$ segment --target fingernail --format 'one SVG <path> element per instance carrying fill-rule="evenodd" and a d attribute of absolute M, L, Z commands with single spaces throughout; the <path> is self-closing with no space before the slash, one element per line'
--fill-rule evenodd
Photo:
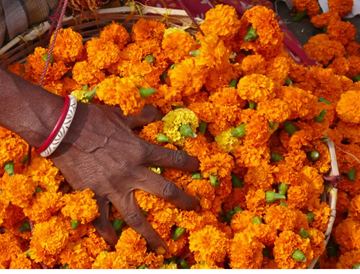
<path fill-rule="evenodd" d="M 165 255 L 166 253 L 166 249 L 163 247 L 160 247 L 156 248 L 155 252 L 159 255 Z"/>
<path fill-rule="evenodd" d="M 197 213 L 200 212 L 201 208 L 199 204 L 195 209 L 196 214 Z"/>

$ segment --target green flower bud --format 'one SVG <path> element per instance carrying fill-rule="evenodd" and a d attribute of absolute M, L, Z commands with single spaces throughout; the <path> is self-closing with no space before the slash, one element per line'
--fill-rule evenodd
<path fill-rule="evenodd" d="M 221 181 L 216 180 L 218 179 L 218 175 L 211 175 L 209 176 L 210 178 L 210 182 L 213 187 L 216 187 L 220 185 L 221 183 Z"/>
<path fill-rule="evenodd" d="M 194 172 L 191 177 L 193 179 L 199 180 L 203 179 L 203 178 L 200 172 Z"/>
<path fill-rule="evenodd" d="M 244 39 L 245 42 L 249 42 L 257 40 L 259 37 L 259 35 L 257 33 L 256 29 L 255 29 L 251 26 L 248 31 Z"/>
<path fill-rule="evenodd" d="M 145 58 L 145 60 L 149 62 L 150 63 L 154 63 L 155 61 L 155 60 L 154 56 L 150 55 L 147 55 Z"/>
<path fill-rule="evenodd" d="M 38 193 L 42 192 L 42 189 L 38 187 L 36 187 L 35 190 L 35 194 Z"/>
<path fill-rule="evenodd" d="M 138 269 L 149 269 L 146 265 L 142 265 L 137 268 Z"/>
<path fill-rule="evenodd" d="M 281 182 L 280 182 L 278 186 L 278 193 L 282 195 L 285 195 L 288 189 L 289 185 L 285 184 Z"/>
<path fill-rule="evenodd" d="M 194 57 L 201 55 L 200 54 L 200 50 L 198 49 L 199 50 L 190 51 L 190 55 Z"/>
<path fill-rule="evenodd" d="M 48 53 L 47 53 L 43 55 L 42 60 L 42 61 L 46 62 L 48 58 Z M 54 62 L 54 58 L 51 54 L 49 63 L 50 63 L 52 66 Z"/>
<path fill-rule="evenodd" d="M 275 201 L 280 199 L 284 199 L 284 200 L 286 199 L 285 195 L 282 195 L 278 193 L 276 193 L 272 191 L 267 191 L 265 192 L 266 196 L 265 199 L 267 203 L 271 203 Z"/>
<path fill-rule="evenodd" d="M 176 228 L 173 236 L 173 240 L 176 241 L 178 239 L 185 233 L 186 229 L 187 228 L 177 227 Z"/>
<path fill-rule="evenodd" d="M 325 117 L 327 113 L 327 112 L 326 110 L 322 110 L 320 114 L 318 114 L 320 115 L 314 118 L 314 121 L 318 123 L 322 123 L 323 122 Z"/>
<path fill-rule="evenodd" d="M 358 263 L 354 265 L 353 268 L 354 269 L 360 269 L 360 263 Z"/>
<path fill-rule="evenodd" d="M 178 64 L 175 64 L 171 65 L 170 69 L 174 69 L 177 65 Z"/>
<path fill-rule="evenodd" d="M 108 250 L 104 250 L 104 252 L 108 254 L 110 252 Z"/>
<path fill-rule="evenodd" d="M 125 221 L 124 220 L 115 218 L 113 222 L 113 225 L 112 225 L 115 231 L 119 231 L 120 230 L 124 227 L 125 223 Z"/>
<path fill-rule="evenodd" d="M 253 224 L 262 224 L 262 222 L 259 217 L 254 217 L 252 221 Z"/>
<path fill-rule="evenodd" d="M 286 85 L 289 86 L 293 86 L 293 84 L 292 80 L 288 77 L 286 79 Z"/>
<path fill-rule="evenodd" d="M 201 122 L 199 125 L 199 129 L 198 127 L 199 132 L 203 134 L 204 135 L 205 135 L 206 129 L 208 124 L 206 122 L 202 121 Z"/>
<path fill-rule="evenodd" d="M 15 175 L 14 166 L 14 165 L 13 161 L 10 161 L 4 164 L 4 169 L 8 174 L 10 177 Z"/>
<path fill-rule="evenodd" d="M 301 228 L 300 231 L 300 236 L 303 238 L 309 238 L 309 234 L 305 229 Z"/>
<path fill-rule="evenodd" d="M 69 265 L 67 264 L 63 266 L 62 265 L 62 269 L 69 269 Z"/>
<path fill-rule="evenodd" d="M 185 137 L 187 137 L 196 138 L 197 136 L 193 131 L 189 124 L 185 124 L 187 125 L 182 125 L 179 130 L 180 133 Z"/>
<path fill-rule="evenodd" d="M 353 78 L 354 83 L 355 82 L 359 82 L 360 80 L 360 74 L 359 74 Z"/>
<path fill-rule="evenodd" d="M 331 103 L 327 100 L 322 97 L 319 97 L 318 100 L 318 102 L 324 102 L 329 105 L 331 105 Z"/>
<path fill-rule="evenodd" d="M 98 88 L 96 85 L 93 90 L 85 93 L 83 97 L 83 99 L 88 100 L 86 101 L 91 102 L 94 98 L 96 94 Z"/>
<path fill-rule="evenodd" d="M 85 84 L 82 88 L 82 91 L 87 91 L 89 88 L 89 86 L 85 86 Z"/>
<path fill-rule="evenodd" d="M 257 103 L 253 101 L 250 100 L 249 103 L 249 108 L 255 110 L 257 109 Z"/>
<path fill-rule="evenodd" d="M 295 261 L 300 262 L 306 262 L 307 260 L 304 253 L 303 252 L 299 250 L 295 250 L 293 254 L 292 253 L 292 257 Z"/>
<path fill-rule="evenodd" d="M 284 126 L 285 132 L 287 132 L 289 135 L 290 138 L 295 132 L 299 130 L 299 128 L 295 125 L 289 121 L 288 120 L 284 122 Z"/>
<path fill-rule="evenodd" d="M 302 12 L 299 12 L 295 15 L 294 20 L 296 22 L 300 22 L 307 14 L 307 10 L 306 10 Z"/>
<path fill-rule="evenodd" d="M 81 222 L 82 221 L 71 220 L 71 227 L 73 230 L 77 229 L 79 225 Z"/>
<path fill-rule="evenodd" d="M 186 259 L 182 259 L 180 262 L 180 268 L 183 269 L 190 269 L 190 267 L 185 260 Z"/>
<path fill-rule="evenodd" d="M 26 251 L 25 252 L 27 256 L 27 257 L 31 258 L 30 252 L 30 248 Z"/>
<path fill-rule="evenodd" d="M 233 87 L 236 88 L 238 81 L 235 79 L 231 79 L 231 81 L 229 83 L 229 87 Z"/>
<path fill-rule="evenodd" d="M 353 182 L 355 182 L 356 174 L 356 170 L 354 166 L 353 169 L 352 169 L 347 173 L 346 173 L 349 180 Z"/>
<path fill-rule="evenodd" d="M 234 214 L 241 212 L 243 212 L 243 210 L 238 206 L 234 207 L 233 211 L 234 209 Z"/>
<path fill-rule="evenodd" d="M 245 123 L 243 124 L 242 124 L 235 128 L 231 131 L 231 136 L 235 137 L 239 137 L 242 138 L 246 136 L 246 132 L 245 127 L 246 127 L 246 123 Z"/>
<path fill-rule="evenodd" d="M 25 221 L 18 230 L 19 232 L 30 231 L 31 231 L 30 225 L 29 222 Z"/>
<path fill-rule="evenodd" d="M 270 153 L 271 159 L 273 162 L 278 162 L 282 160 L 283 162 L 284 160 L 284 159 L 282 155 L 280 154 L 274 153 Z"/>
<path fill-rule="evenodd" d="M 309 211 L 308 210 L 305 214 L 309 223 L 313 222 L 314 221 L 314 217 L 316 216 L 313 212 Z"/>
<path fill-rule="evenodd" d="M 156 93 L 157 90 L 154 88 L 139 88 L 139 90 L 141 98 L 144 98 L 145 99 L 151 95 L 155 93 Z"/>
<path fill-rule="evenodd" d="M 231 180 L 233 188 L 242 188 L 244 187 L 243 183 L 243 179 L 241 179 L 233 173 L 231 174 L 232 178 Z"/>
<path fill-rule="evenodd" d="M 163 133 L 159 133 L 158 137 L 156 139 L 157 142 L 161 143 L 165 142 L 169 142 L 169 138 L 165 135 Z"/>
<path fill-rule="evenodd" d="M 307 157 L 309 161 L 314 162 L 320 159 L 320 155 L 318 151 L 311 151 L 307 152 Z"/>
<path fill-rule="evenodd" d="M 282 201 L 280 201 L 280 205 L 286 207 L 288 207 L 286 203 Z"/>

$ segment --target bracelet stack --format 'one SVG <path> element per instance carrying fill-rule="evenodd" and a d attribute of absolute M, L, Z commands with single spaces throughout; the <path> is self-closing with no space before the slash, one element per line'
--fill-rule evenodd
<path fill-rule="evenodd" d="M 38 153 L 43 157 L 48 157 L 53 154 L 60 144 L 66 135 L 71 125 L 75 115 L 77 107 L 77 101 L 74 95 L 70 95 L 65 98 L 65 103 L 59 119 L 56 124 L 53 130 L 47 139 L 42 146 L 35 150 Z"/>

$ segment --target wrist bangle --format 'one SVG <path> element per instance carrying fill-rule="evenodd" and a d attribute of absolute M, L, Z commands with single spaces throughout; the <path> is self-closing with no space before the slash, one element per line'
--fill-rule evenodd
<path fill-rule="evenodd" d="M 73 95 L 65 96 L 65 103 L 59 119 L 51 133 L 48 138 L 40 148 L 36 149 L 36 152 L 40 154 L 40 156 L 45 157 L 49 157 L 59 146 L 66 135 L 75 115 L 76 110 L 77 106 L 77 100 Z"/>

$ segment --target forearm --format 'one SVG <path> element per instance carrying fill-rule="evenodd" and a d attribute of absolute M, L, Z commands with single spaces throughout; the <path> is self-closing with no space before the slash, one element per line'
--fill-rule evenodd
<path fill-rule="evenodd" d="M 49 135 L 54 127 L 61 113 L 64 103 L 64 99 L 28 82 L 20 77 L 9 72 L 0 69 L 0 126 L 4 127 L 14 132 L 19 135 L 32 146 L 39 148 Z"/>

